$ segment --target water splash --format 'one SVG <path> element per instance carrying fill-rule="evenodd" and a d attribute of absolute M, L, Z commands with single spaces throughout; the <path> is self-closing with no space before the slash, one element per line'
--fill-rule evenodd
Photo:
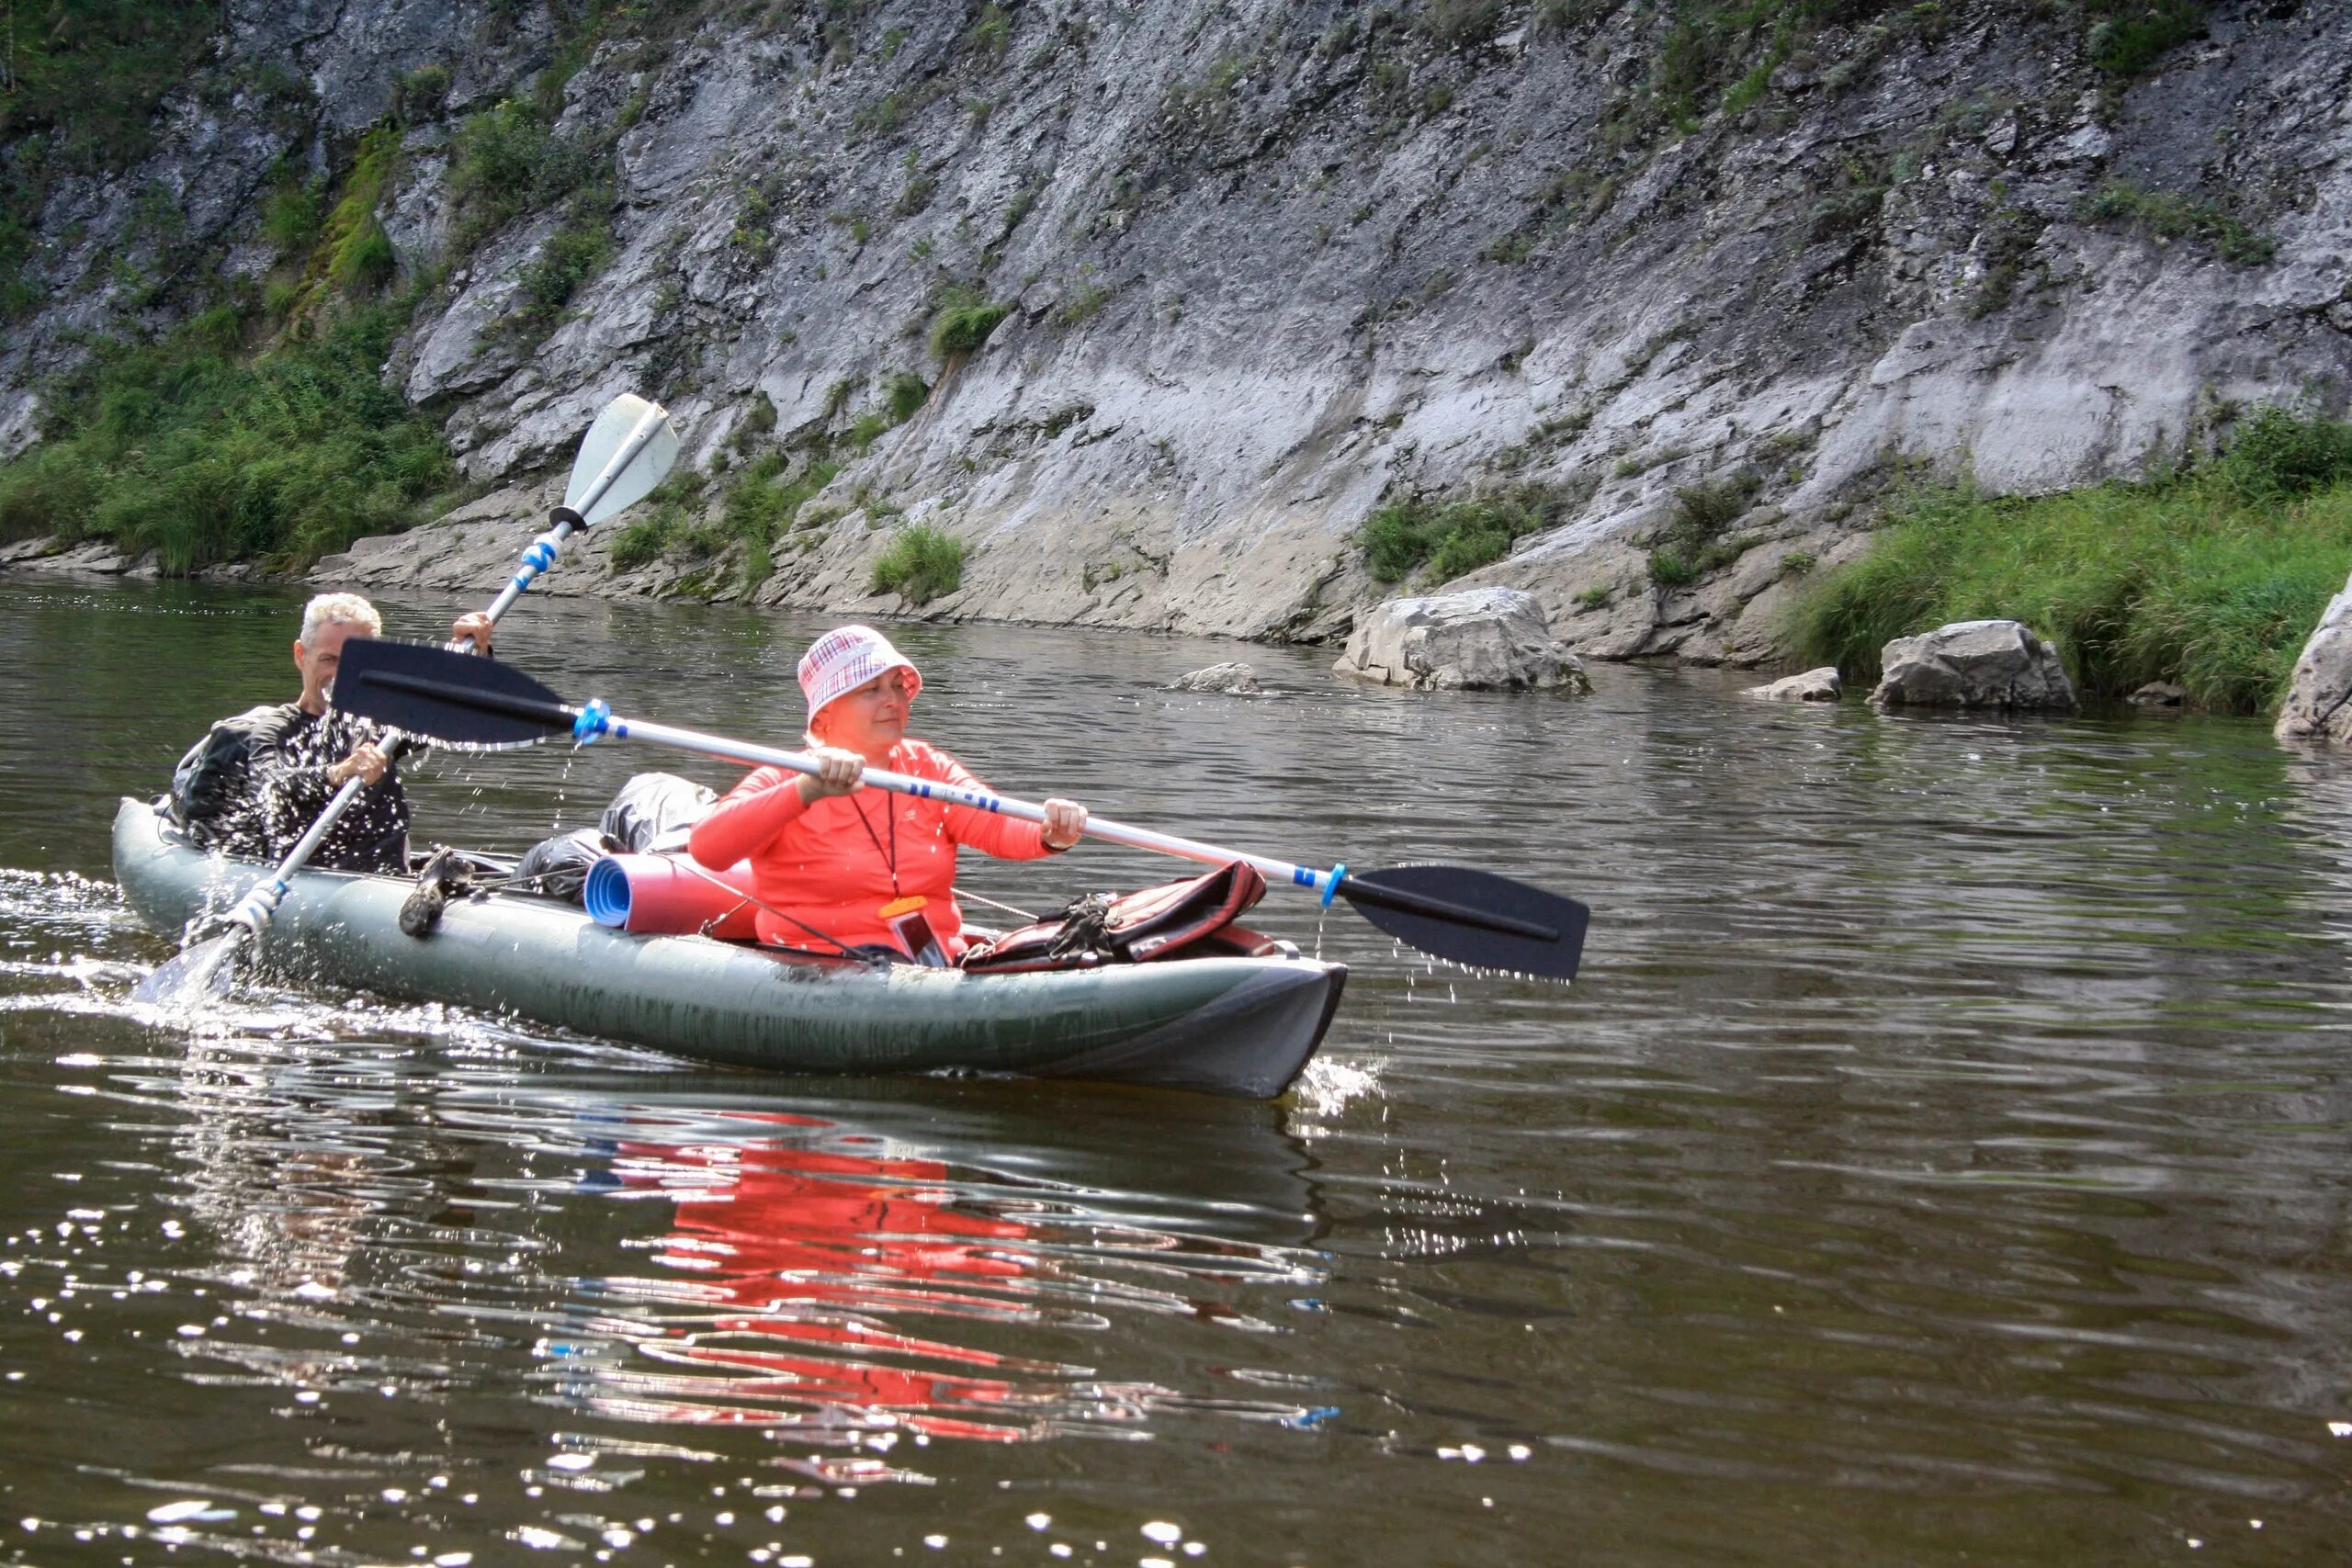
<path fill-rule="evenodd" d="M 131 1002 L 173 1012 L 198 1011 L 225 997 L 234 982 L 240 960 L 251 942 L 253 934 L 241 925 L 193 945 L 157 968 L 132 988 Z"/>

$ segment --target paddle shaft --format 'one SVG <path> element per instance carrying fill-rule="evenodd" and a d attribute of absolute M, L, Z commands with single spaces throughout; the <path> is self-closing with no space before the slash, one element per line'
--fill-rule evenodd
<path fill-rule="evenodd" d="M 1382 931 L 1430 954 L 1468 966 L 1573 979 L 1589 913 L 1584 905 L 1495 874 L 1458 866 L 1407 865 L 1351 874 L 1344 863 L 1324 870 L 1097 818 L 1089 819 L 1083 831 L 1100 840 L 1191 860 L 1249 864 L 1271 881 L 1319 894 L 1325 906 L 1340 895 Z M 508 746 L 570 731 L 577 744 L 613 735 L 796 773 L 821 775 L 822 764 L 811 754 L 614 715 L 602 700 L 572 703 L 517 669 L 424 645 L 363 639 L 347 649 L 338 686 L 348 707 L 387 725 L 461 745 Z M 861 784 L 1042 824 L 1046 808 L 973 786 L 959 786 L 871 768 L 859 769 Z"/>
<path fill-rule="evenodd" d="M 1550 927 L 1419 894 L 1348 882 L 1344 865 L 1329 870 L 1317 869 L 1089 815 L 1083 830 L 1087 836 L 1122 845 L 1209 863 L 1247 863 L 1271 881 L 1291 885 L 1321 896 L 1327 906 L 1336 891 L 1356 902 L 1374 904 L 1512 934 L 1549 941 L 1559 934 Z M 772 765 L 811 776 L 820 771 L 820 763 L 808 754 L 741 742 L 724 737 L 611 715 L 599 702 L 581 709 L 560 708 L 576 716 L 575 734 L 585 742 L 605 735 L 639 739 L 757 765 Z M 865 784 L 920 798 L 933 799 L 1042 824 L 1046 815 L 1042 805 L 869 767 L 860 774 Z M 518 701 L 515 711 L 541 705 Z"/>

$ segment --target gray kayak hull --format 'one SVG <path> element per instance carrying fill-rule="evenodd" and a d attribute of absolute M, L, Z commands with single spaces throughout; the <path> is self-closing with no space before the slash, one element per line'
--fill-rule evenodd
<path fill-rule="evenodd" d="M 450 903 L 434 932 L 415 940 L 400 931 L 397 915 L 413 885 L 393 878 L 307 870 L 296 875 L 261 945 L 265 963 L 290 976 L 520 1017 L 703 1061 L 774 1071 L 864 1075 L 962 1070 L 1143 1083 L 1252 1098 L 1271 1098 L 1289 1087 L 1320 1042 L 1344 987 L 1345 967 L 1297 957 L 1212 957 L 1055 973 L 979 976 L 898 964 L 884 969 L 684 936 L 636 936 L 602 927 L 572 906 L 537 897 L 501 896 Z M 135 913 L 154 931 L 175 937 L 195 919 L 220 914 L 268 867 L 202 853 L 182 842 L 149 804 L 125 799 L 112 836 L 116 877 Z"/>

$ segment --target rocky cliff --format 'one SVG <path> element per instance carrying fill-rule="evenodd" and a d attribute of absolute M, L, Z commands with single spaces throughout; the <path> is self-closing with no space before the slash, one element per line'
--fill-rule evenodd
<path fill-rule="evenodd" d="M 834 475 L 758 548 L 708 527 L 550 581 L 576 592 L 684 591 L 868 608 L 874 559 L 906 525 L 929 522 L 964 542 L 962 585 L 930 612 L 1242 635 L 1332 637 L 1377 595 L 1358 533 L 1383 501 L 1513 497 L 1511 553 L 1471 576 L 1534 592 L 1580 653 L 1762 661 L 1776 652 L 1777 613 L 1805 570 L 1855 550 L 1874 493 L 1905 472 L 1967 470 L 1996 490 L 2060 489 L 2177 458 L 2252 402 L 2305 400 L 2339 411 L 2352 378 L 2352 8 L 2330 3 L 1796 0 L 1736 8 L 1639 0 L 1496 4 L 882 3 L 574 8 L 453 0 L 228 0 L 229 29 L 136 169 L 59 183 L 37 220 L 42 306 L 0 347 L 0 438 L 28 439 L 40 378 L 72 363 L 85 334 L 156 322 L 197 297 L 192 278 L 266 273 L 262 208 L 289 165 L 343 184 L 370 126 L 397 132 L 375 209 L 401 274 L 432 283 L 386 373 L 441 421 L 492 514 L 521 507 L 609 395 L 636 388 L 670 404 L 699 472 Z M 324 570 L 359 583 L 494 581 L 518 538 L 444 528 L 364 546 Z M 169 253 L 181 288 L 135 285 Z M 718 478 L 684 510 L 723 512 Z M 529 156 L 485 165 L 503 132 Z"/>

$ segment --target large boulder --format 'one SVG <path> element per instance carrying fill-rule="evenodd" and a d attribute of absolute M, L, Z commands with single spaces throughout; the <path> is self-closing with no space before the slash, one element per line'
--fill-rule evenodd
<path fill-rule="evenodd" d="M 2055 649 L 2022 624 L 2012 620 L 1984 620 L 1949 624 L 1931 632 L 1889 641 L 1882 652 L 1883 677 L 1869 700 L 1882 706 L 1907 705 L 2071 711 L 2077 705 L 2075 694 Z"/>
<path fill-rule="evenodd" d="M 1531 594 L 1509 588 L 1487 587 L 1435 596 L 1398 598 L 1380 604 L 1360 620 L 1334 670 L 1339 675 L 1376 683 L 1427 689 L 1478 689 L 1566 686 L 1582 693 L 1591 689 L 1582 664 L 1566 646 L 1552 637 L 1542 604 Z"/>
<path fill-rule="evenodd" d="M 2280 740 L 2352 745 L 2352 580 L 2332 601 L 2299 658 L 2292 675 L 2289 697 L 2274 731 Z"/>
<path fill-rule="evenodd" d="M 1744 689 L 1744 694 L 1763 700 L 1810 703 L 1837 703 L 1842 698 L 1842 680 L 1838 668 L 1830 665 L 1786 677 L 1770 683 Z"/>

